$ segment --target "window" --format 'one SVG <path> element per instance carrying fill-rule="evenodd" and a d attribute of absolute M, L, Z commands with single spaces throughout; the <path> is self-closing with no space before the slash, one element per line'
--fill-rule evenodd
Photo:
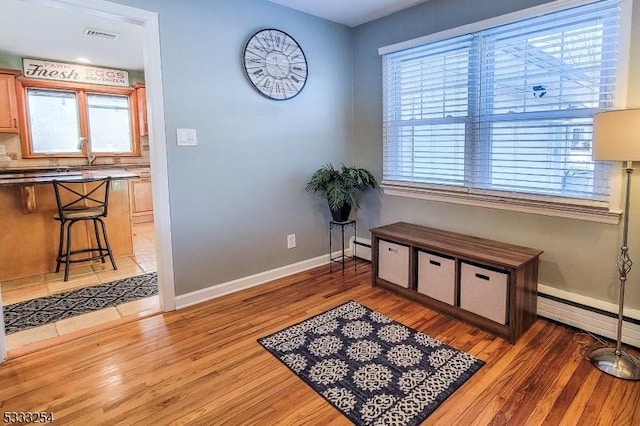
<path fill-rule="evenodd" d="M 25 127 L 21 129 L 23 157 L 27 158 L 56 156 L 64 157 L 85 156 L 86 152 L 79 142 L 86 137 L 90 143 L 90 149 L 93 154 L 108 156 L 128 156 L 139 155 L 139 136 L 134 119 L 137 115 L 134 89 L 109 87 L 98 87 L 57 82 L 28 80 L 20 79 L 18 86 L 22 96 L 21 121 Z"/>
<path fill-rule="evenodd" d="M 80 136 L 80 128 L 77 97 L 75 92 L 32 89 L 27 89 L 27 108 L 29 120 L 29 127 L 32 153 L 79 153 L 78 144 Z"/>
<path fill-rule="evenodd" d="M 608 206 L 610 173 L 610 163 L 591 161 L 591 137 L 594 112 L 613 108 L 617 80 L 620 43 L 620 0 L 608 0 L 548 13 L 530 13 L 531 17 L 471 31 L 459 30 L 429 38 L 429 42 L 409 48 L 405 44 L 380 49 L 383 56 L 383 185 L 461 195 L 466 193 L 475 197 L 530 200 L 545 203 L 564 203 L 599 207 Z"/>
<path fill-rule="evenodd" d="M 132 148 L 132 140 L 131 135 L 133 126 L 129 109 L 129 100 L 127 96 L 109 95 L 88 94 L 87 99 L 89 131 L 92 136 L 91 141 L 92 150 L 96 153 L 122 153 L 131 152 Z"/>

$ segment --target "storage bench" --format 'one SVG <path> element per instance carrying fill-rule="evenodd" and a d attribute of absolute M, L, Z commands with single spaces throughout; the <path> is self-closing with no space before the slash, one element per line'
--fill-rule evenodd
<path fill-rule="evenodd" d="M 537 308 L 537 282 L 539 257 L 543 252 L 539 250 L 402 222 L 371 229 L 372 239 L 372 285 L 386 288 L 449 316 L 469 323 L 506 339 L 512 343 L 535 321 Z"/>

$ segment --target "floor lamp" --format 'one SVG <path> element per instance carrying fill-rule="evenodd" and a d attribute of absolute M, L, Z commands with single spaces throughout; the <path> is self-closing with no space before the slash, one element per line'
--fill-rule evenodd
<path fill-rule="evenodd" d="M 612 348 L 607 347 L 594 350 L 590 355 L 591 362 L 599 369 L 606 373 L 622 379 L 635 380 L 640 380 L 640 360 L 621 350 L 625 284 L 632 265 L 627 246 L 631 176 L 633 172 L 632 161 L 640 161 L 640 109 L 610 111 L 599 113 L 594 116 L 593 131 L 593 160 L 621 161 L 626 162 L 626 184 L 623 235 L 621 250 L 617 263 L 619 278 L 619 304 L 616 347 Z"/>

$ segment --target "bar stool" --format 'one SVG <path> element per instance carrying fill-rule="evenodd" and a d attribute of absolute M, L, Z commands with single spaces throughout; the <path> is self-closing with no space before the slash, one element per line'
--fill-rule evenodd
<path fill-rule="evenodd" d="M 68 281 L 70 264 L 100 259 L 105 264 L 105 257 L 109 257 L 114 270 L 117 269 L 112 253 L 103 219 L 107 217 L 111 177 L 100 179 L 87 179 L 72 181 L 64 181 L 54 180 L 53 182 L 58 214 L 53 218 L 60 222 L 60 235 L 58 253 L 56 260 L 57 264 L 55 272 L 59 272 L 61 264 L 65 263 L 64 281 Z M 92 221 L 96 246 L 92 246 L 93 242 L 89 242 L 89 247 L 72 250 L 72 228 L 74 224 L 81 221 L 85 222 Z M 91 256 L 78 259 L 72 259 L 75 255 L 87 253 Z M 101 232 L 104 245 L 101 243 Z M 98 224 L 100 224 L 100 233 Z"/>

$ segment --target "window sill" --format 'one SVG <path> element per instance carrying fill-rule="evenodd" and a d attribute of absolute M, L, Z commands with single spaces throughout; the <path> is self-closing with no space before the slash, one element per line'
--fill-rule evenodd
<path fill-rule="evenodd" d="M 622 215 L 622 211 L 598 207 L 524 199 L 512 198 L 501 196 L 482 194 L 471 194 L 466 192 L 435 189 L 401 184 L 393 182 L 382 182 L 380 186 L 385 195 L 397 196 L 466 205 L 550 216 L 595 222 L 615 225 L 619 223 Z"/>

